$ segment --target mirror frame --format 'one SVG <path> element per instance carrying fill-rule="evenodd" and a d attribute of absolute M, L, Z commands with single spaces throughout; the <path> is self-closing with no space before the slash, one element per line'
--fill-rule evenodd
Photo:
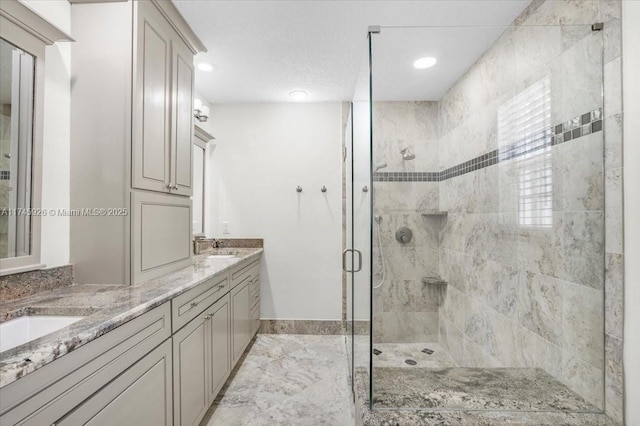
<path fill-rule="evenodd" d="M 32 144 L 32 192 L 31 209 L 37 211 L 42 208 L 42 182 L 44 103 L 45 62 L 45 47 L 59 41 L 74 41 L 70 36 L 45 19 L 25 4 L 16 0 L 1 0 L 0 5 L 0 37 L 33 56 L 35 65 L 33 94 L 34 92 Z M 31 215 L 31 246 L 30 255 L 3 259 L 0 260 L 0 276 L 38 269 L 45 267 L 41 262 L 41 215 Z"/>

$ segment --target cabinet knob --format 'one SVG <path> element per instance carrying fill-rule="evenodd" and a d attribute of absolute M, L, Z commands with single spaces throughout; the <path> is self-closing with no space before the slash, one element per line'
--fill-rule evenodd
<path fill-rule="evenodd" d="M 205 316 L 204 319 L 205 320 L 209 320 L 211 317 L 211 315 L 209 314 Z"/>
<path fill-rule="evenodd" d="M 177 190 L 178 188 L 177 184 L 176 184 L 172 186 L 172 190 L 173 189 Z"/>
<path fill-rule="evenodd" d="M 166 188 L 169 189 L 173 189 L 173 185 L 170 181 L 167 185 L 166 183 Z"/>

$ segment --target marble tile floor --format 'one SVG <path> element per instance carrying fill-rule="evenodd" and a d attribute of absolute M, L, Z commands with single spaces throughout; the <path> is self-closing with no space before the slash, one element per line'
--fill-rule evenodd
<path fill-rule="evenodd" d="M 353 403 L 349 383 L 344 336 L 312 335 L 273 335 L 259 334 L 236 368 L 202 421 L 200 426 L 238 426 L 311 425 L 351 426 L 355 424 Z"/>

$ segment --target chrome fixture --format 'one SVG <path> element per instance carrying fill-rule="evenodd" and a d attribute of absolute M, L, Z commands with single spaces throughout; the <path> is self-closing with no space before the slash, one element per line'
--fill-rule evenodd
<path fill-rule="evenodd" d="M 410 228 L 406 227 L 401 227 L 396 231 L 395 236 L 396 240 L 402 244 L 405 244 L 410 242 L 412 238 L 412 231 Z"/>
<path fill-rule="evenodd" d="M 415 154 L 412 153 L 409 149 L 410 148 L 404 148 L 400 151 L 401 153 L 404 161 L 405 160 L 411 160 L 415 159 Z"/>
<path fill-rule="evenodd" d="M 326 193 L 327 191 L 326 185 L 325 187 L 324 184 L 321 188 L 321 192 Z"/>
<path fill-rule="evenodd" d="M 362 268 L 362 254 L 360 250 L 354 249 L 346 249 L 343 251 L 342 260 L 342 265 L 343 271 L 348 272 L 359 272 Z M 358 255 L 358 265 L 356 269 L 351 269 L 350 271 L 347 267 L 347 255 L 349 252 L 354 253 Z"/>
<path fill-rule="evenodd" d="M 302 188 L 301 186 L 297 186 L 296 191 L 299 193 L 301 193 L 303 189 Z"/>
<path fill-rule="evenodd" d="M 376 167 L 374 171 L 374 174 L 378 172 L 378 170 L 382 169 L 387 167 L 387 163 L 383 163 L 377 166 Z"/>

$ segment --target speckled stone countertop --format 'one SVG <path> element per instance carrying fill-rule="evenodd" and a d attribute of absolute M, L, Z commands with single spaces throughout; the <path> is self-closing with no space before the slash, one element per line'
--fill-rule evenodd
<path fill-rule="evenodd" d="M 208 258 L 208 254 L 194 257 L 191 266 L 135 286 L 90 284 L 73 285 L 41 293 L 21 299 L 0 304 L 0 322 L 30 314 L 41 314 L 75 316 L 87 316 L 74 324 L 22 345 L 0 353 L 0 387 L 3 387 L 118 327 L 164 303 L 218 274 L 223 273 L 240 262 L 258 257 L 263 253 L 263 248 L 243 248 L 232 250 L 236 257 L 230 258 Z"/>

